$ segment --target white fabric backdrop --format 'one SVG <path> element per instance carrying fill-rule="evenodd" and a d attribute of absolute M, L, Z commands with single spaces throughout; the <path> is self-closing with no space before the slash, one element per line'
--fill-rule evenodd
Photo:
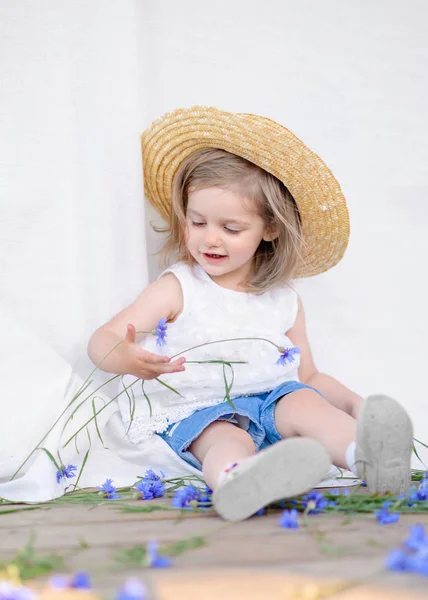
<path fill-rule="evenodd" d="M 86 353 L 86 341 L 93 329 L 132 299 L 147 282 L 140 146 L 140 134 L 146 124 L 143 73 L 141 62 L 141 3 L 136 0 L 108 1 L 42 0 L 36 3 L 25 0 L 17 3 L 10 2 L 2 5 L 0 45 L 3 66 L 1 106 L 2 122 L 1 149 L 5 175 L 1 231 L 0 298 L 23 322 L 74 366 L 79 365 L 86 372 L 90 365 L 81 359 Z"/>
<path fill-rule="evenodd" d="M 150 208 L 143 213 L 139 134 L 152 119 L 177 106 L 211 104 L 224 109 L 264 114 L 288 126 L 325 159 L 341 182 L 349 203 L 352 228 L 351 244 L 343 262 L 331 272 L 299 284 L 306 307 L 311 341 L 319 368 L 333 374 L 360 393 L 385 392 L 396 396 L 411 412 L 419 439 L 428 441 L 427 393 L 425 386 L 426 339 L 428 328 L 424 259 L 428 250 L 428 240 L 424 235 L 428 221 L 425 105 L 428 84 L 425 65 L 427 46 L 424 28 L 428 9 L 423 0 L 413 0 L 411 7 L 385 0 L 344 5 L 340 0 L 269 1 L 218 1 L 210 6 L 193 0 L 146 2 L 142 0 L 28 1 L 0 5 L 0 52 L 2 63 L 0 152 L 1 156 L 0 297 L 3 310 L 85 377 L 91 366 L 85 354 L 87 340 L 93 329 L 130 301 L 157 271 L 153 253 L 161 241 L 150 231 L 149 220 L 161 221 Z M 27 447 L 37 422 L 44 427 L 49 408 L 56 415 L 64 398 L 48 402 L 42 377 L 35 380 L 30 364 L 38 346 L 14 345 L 14 372 L 23 374 L 10 382 L 9 340 L 14 337 L 13 319 L 7 317 L 0 354 L 2 376 L 0 455 L 6 456 L 11 443 Z M 46 375 L 56 376 L 55 359 L 51 359 Z M 149 248 L 148 273 L 145 242 Z"/>

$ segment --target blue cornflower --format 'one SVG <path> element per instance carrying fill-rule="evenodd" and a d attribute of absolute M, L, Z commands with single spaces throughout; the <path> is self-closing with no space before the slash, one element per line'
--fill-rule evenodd
<path fill-rule="evenodd" d="M 389 513 L 389 507 L 391 506 L 391 502 L 387 500 L 379 510 L 375 511 L 375 515 L 378 522 L 382 525 L 390 524 L 398 522 L 399 518 L 399 513 Z"/>
<path fill-rule="evenodd" d="M 167 327 L 166 322 L 167 324 L 167 319 L 165 318 L 161 318 L 158 323 L 153 333 L 156 337 L 156 344 L 160 346 L 165 346 L 166 344 Z"/>
<path fill-rule="evenodd" d="M 158 480 L 143 479 L 137 483 L 134 487 L 141 493 L 140 498 L 145 500 L 149 500 L 162 497 L 164 494 L 166 489 L 164 483 L 160 479 Z"/>
<path fill-rule="evenodd" d="M 428 576 L 428 544 L 422 544 L 415 553 L 410 555 L 407 560 L 408 565 L 408 569 L 413 572 L 417 573 L 421 575 Z"/>
<path fill-rule="evenodd" d="M 280 526 L 284 528 L 295 529 L 299 528 L 298 519 L 298 513 L 296 509 L 292 509 L 290 510 L 284 510 L 282 514 L 279 522 Z"/>
<path fill-rule="evenodd" d="M 256 512 L 255 515 L 256 516 L 263 516 L 265 514 L 266 510 L 265 508 L 262 508 Z"/>
<path fill-rule="evenodd" d="M 76 572 L 72 577 L 69 584 L 69 588 L 80 589 L 91 589 L 92 587 L 90 577 L 86 572 Z"/>
<path fill-rule="evenodd" d="M 76 476 L 77 466 L 70 464 L 66 466 L 62 465 L 61 464 L 60 470 L 57 470 L 56 477 L 56 478 L 58 484 L 62 478 L 65 478 L 70 479 Z"/>
<path fill-rule="evenodd" d="M 158 553 L 158 544 L 156 541 L 152 541 L 147 544 L 146 550 L 147 554 L 148 566 L 152 568 L 161 568 L 168 567 L 172 565 L 172 560 L 168 557 L 160 556 Z"/>
<path fill-rule="evenodd" d="M 90 577 L 86 572 L 77 572 L 69 579 L 68 577 L 61 575 L 55 575 L 50 578 L 49 582 L 51 587 L 55 589 L 61 590 L 68 589 L 91 589 L 92 587 Z"/>
<path fill-rule="evenodd" d="M 408 554 L 400 548 L 396 548 L 388 553 L 385 563 L 388 570 L 395 571 L 408 571 Z"/>
<path fill-rule="evenodd" d="M 98 488 L 99 492 L 103 494 L 105 498 L 110 499 L 108 500 L 120 498 L 120 496 L 117 492 L 116 487 L 112 485 L 112 479 L 106 479 L 106 480 L 102 486 Z"/>
<path fill-rule="evenodd" d="M 36 594 L 31 590 L 27 587 L 23 586 L 22 585 L 18 587 L 12 584 L 7 581 L 0 581 L 0 600 L 36 600 Z"/>
<path fill-rule="evenodd" d="M 323 511 L 327 506 L 336 504 L 334 501 L 329 502 L 323 495 L 323 494 L 313 489 L 309 494 L 302 496 L 303 503 L 304 509 L 308 508 L 308 514 L 317 514 Z"/>
<path fill-rule="evenodd" d="M 205 489 L 200 492 L 200 494 L 198 502 L 199 506 L 203 508 L 208 508 L 212 506 L 212 496 L 213 490 L 208 486 L 206 486 Z"/>
<path fill-rule="evenodd" d="M 164 495 L 166 489 L 164 484 L 160 476 L 155 473 L 152 469 L 147 469 L 144 476 L 134 487 L 141 493 L 141 499 L 148 500 L 161 497 Z M 162 476 L 165 475 L 161 472 Z"/>
<path fill-rule="evenodd" d="M 397 548 L 389 553 L 386 559 L 386 565 L 389 570 L 398 571 L 414 572 L 428 577 L 428 541 L 425 534 L 424 526 L 418 525 L 409 527 L 410 534 L 409 538 L 404 541 L 405 550 L 401 548 Z"/>
<path fill-rule="evenodd" d="M 416 502 L 419 502 L 428 500 L 428 480 L 422 479 L 418 488 L 412 488 L 409 492 L 408 499 L 411 505 Z"/>
<path fill-rule="evenodd" d="M 130 579 L 125 582 L 123 586 L 118 592 L 116 596 L 115 600 L 147 600 L 148 596 L 147 588 L 140 581 L 136 579 Z"/>
<path fill-rule="evenodd" d="M 297 347 L 286 348 L 282 347 L 277 347 L 281 354 L 280 355 L 280 356 L 276 362 L 277 365 L 282 365 L 283 367 L 286 363 L 290 362 L 290 363 L 294 361 L 294 356 L 300 354 L 300 349 Z"/>
<path fill-rule="evenodd" d="M 143 479 L 148 480 L 157 481 L 161 480 L 161 477 L 155 472 L 151 469 L 147 469 L 144 475 Z M 161 470 L 160 472 L 162 477 L 166 476 L 165 475 Z"/>
<path fill-rule="evenodd" d="M 409 536 L 403 543 L 408 549 L 416 551 L 423 545 L 427 543 L 428 541 L 425 536 L 425 531 L 424 526 L 420 524 L 415 524 L 417 525 L 409 526 Z"/>
<path fill-rule="evenodd" d="M 200 493 L 193 485 L 188 485 L 185 487 L 177 490 L 172 500 L 172 506 L 176 508 L 191 508 L 191 503 L 198 503 L 200 499 Z"/>

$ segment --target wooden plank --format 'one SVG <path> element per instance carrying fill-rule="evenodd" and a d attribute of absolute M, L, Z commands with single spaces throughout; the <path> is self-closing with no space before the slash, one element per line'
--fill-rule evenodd
<path fill-rule="evenodd" d="M 204 600 L 211 600 L 214 592 L 227 594 L 216 598 L 241 598 L 235 579 L 249 581 L 256 573 L 261 586 L 266 585 L 266 576 L 292 576 L 301 580 L 307 576 L 351 579 L 369 586 L 363 593 L 371 594 L 374 583 L 392 588 L 401 593 L 410 590 L 427 593 L 427 579 L 411 575 L 389 573 L 384 570 L 384 560 L 387 552 L 401 543 L 406 536 L 409 524 L 420 523 L 428 525 L 428 515 L 401 515 L 399 524 L 380 526 L 372 515 L 353 515 L 349 523 L 342 515 L 318 515 L 308 517 L 310 531 L 303 527 L 297 530 L 285 530 L 279 527 L 279 512 L 270 511 L 267 516 L 255 517 L 240 523 L 226 523 L 213 513 L 187 513 L 177 521 L 180 512 L 165 512 L 122 514 L 110 504 L 91 509 L 86 505 L 54 505 L 48 510 L 39 510 L 0 516 L 0 559 L 10 559 L 14 552 L 26 544 L 32 532 L 36 535 L 35 548 L 42 553 L 58 551 L 62 554 L 73 551 L 67 560 L 67 571 L 89 570 L 100 590 L 109 594 L 129 576 L 136 575 L 160 583 L 159 598 L 189 599 L 204 594 Z M 184 553 L 174 558 L 172 569 L 160 572 L 141 568 L 120 570 L 114 556 L 117 549 L 126 548 L 155 539 L 162 544 L 180 540 L 195 535 L 207 536 L 207 545 Z M 266 591 L 257 598 L 275 598 L 275 593 L 284 593 L 283 578 L 280 586 L 268 596 Z M 350 590 L 337 595 L 338 598 L 363 598 Z M 251 595 L 259 584 L 254 580 L 250 587 L 242 586 Z M 91 546 L 87 550 L 77 551 L 80 546 L 79 540 L 83 540 Z M 219 588 L 221 578 L 229 581 L 228 589 Z M 196 587 L 195 573 L 205 574 Z M 160 505 L 170 505 L 170 499 L 157 500 Z M 246 600 L 256 596 L 247 595 Z M 363 596 L 376 598 L 386 596 Z"/>

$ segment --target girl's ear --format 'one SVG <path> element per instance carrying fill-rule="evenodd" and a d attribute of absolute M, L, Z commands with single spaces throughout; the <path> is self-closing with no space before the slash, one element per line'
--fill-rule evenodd
<path fill-rule="evenodd" d="M 265 231 L 265 232 L 262 239 L 265 241 L 269 242 L 272 241 L 278 237 L 278 231 L 274 229 L 267 228 Z"/>

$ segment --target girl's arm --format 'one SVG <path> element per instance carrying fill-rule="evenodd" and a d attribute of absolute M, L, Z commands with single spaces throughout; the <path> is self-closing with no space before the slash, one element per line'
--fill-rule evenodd
<path fill-rule="evenodd" d="M 300 366 L 298 372 L 300 381 L 319 390 L 328 402 L 337 408 L 346 412 L 356 418 L 362 397 L 352 391 L 331 376 L 319 372 L 315 365 L 307 336 L 304 312 L 303 306 L 299 297 L 299 305 L 298 312 L 295 323 L 291 329 L 286 333 L 295 346 L 299 347 L 301 352 L 300 357 Z"/>
<path fill-rule="evenodd" d="M 137 332 L 149 332 L 153 330 L 161 318 L 165 318 L 169 321 L 175 320 L 182 310 L 183 298 L 180 284 L 175 276 L 171 274 L 167 274 L 149 285 L 136 299 L 133 303 L 96 330 L 92 335 L 88 344 L 88 354 L 94 364 L 99 364 L 115 345 L 126 338 L 127 344 L 123 343 L 106 358 L 100 365 L 100 369 L 111 373 L 124 374 L 131 372 L 130 368 L 129 344 L 136 346 L 136 342 L 143 338 L 145 334 Z M 155 362 L 168 362 L 167 357 L 159 357 L 158 361 L 155 354 L 147 353 L 145 358 L 149 358 Z M 133 336 L 133 328 L 128 330 L 129 325 L 133 326 L 137 334 Z M 139 352 L 144 352 L 141 348 Z"/>

